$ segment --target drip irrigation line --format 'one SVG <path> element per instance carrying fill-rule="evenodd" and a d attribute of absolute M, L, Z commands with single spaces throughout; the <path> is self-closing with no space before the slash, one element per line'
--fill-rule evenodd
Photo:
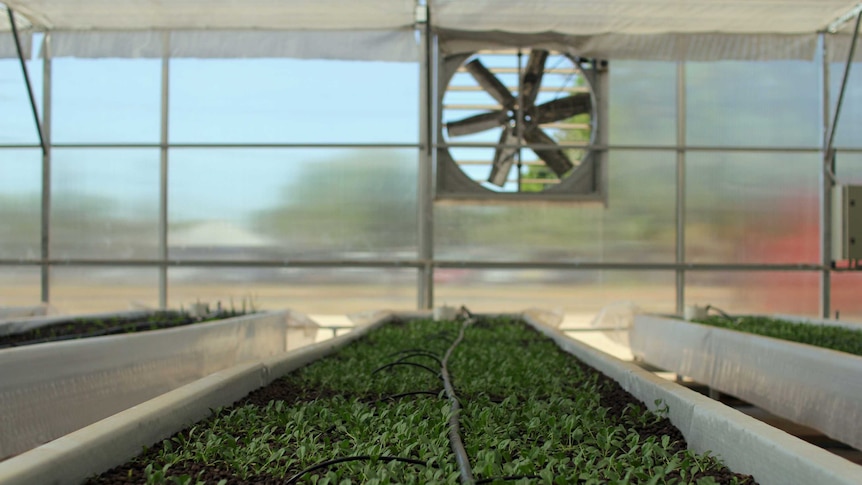
<path fill-rule="evenodd" d="M 542 477 L 538 475 L 519 475 L 515 476 L 511 476 L 493 477 L 481 479 L 475 482 L 476 485 L 485 484 L 491 483 L 497 481 L 513 481 L 523 479 L 541 479 Z"/>
<path fill-rule="evenodd" d="M 433 354 L 428 352 L 415 352 L 404 356 L 399 359 L 396 363 L 404 362 L 408 359 L 414 357 L 427 357 L 432 359 L 436 362 L 442 367 L 442 362 L 440 358 Z"/>
<path fill-rule="evenodd" d="M 450 402 L 452 412 L 449 419 L 449 435 L 451 447 L 456 458 L 460 471 L 461 483 L 467 485 L 475 484 L 475 480 L 468 456 L 464 447 L 463 441 L 460 434 L 459 420 L 461 407 L 454 390 L 448 368 L 448 361 L 457 346 L 464 338 L 466 327 L 472 323 L 472 317 L 464 322 L 456 339 L 449 348 L 445 354 L 443 359 L 440 374 L 444 384 L 444 390 Z M 466 307 L 461 309 L 466 311 Z"/>
<path fill-rule="evenodd" d="M 467 307 L 462 305 L 461 309 L 460 307 L 460 312 L 461 312 L 469 318 L 475 320 L 475 316 Z"/>
<path fill-rule="evenodd" d="M 738 323 L 736 318 L 733 317 L 721 309 L 711 305 L 707 305 L 704 309 L 708 312 L 710 309 L 714 310 L 720 314 L 720 315 L 734 323 Z"/>
<path fill-rule="evenodd" d="M 284 483 L 287 485 L 294 484 L 306 474 L 321 469 L 340 463 L 355 461 L 364 461 L 379 460 L 387 462 L 401 462 L 424 466 L 429 466 L 426 462 L 416 459 L 391 456 L 382 456 L 358 455 L 356 456 L 351 456 L 338 458 L 324 461 L 311 466 L 301 471 Z"/>
<path fill-rule="evenodd" d="M 392 400 L 404 397 L 407 397 L 417 395 L 429 395 L 439 397 L 440 393 L 439 391 L 422 390 L 424 391 L 416 391 L 401 393 L 393 395 L 383 397 L 372 402 L 376 403 L 388 400 Z"/>
<path fill-rule="evenodd" d="M 388 368 L 392 368 L 398 366 L 412 366 L 424 369 L 439 377 L 441 373 L 425 365 L 412 362 L 398 361 L 379 367 L 372 372 L 372 375 L 377 373 Z"/>

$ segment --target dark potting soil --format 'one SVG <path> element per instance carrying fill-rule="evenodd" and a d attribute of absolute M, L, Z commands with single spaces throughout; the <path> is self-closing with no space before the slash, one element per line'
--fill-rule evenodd
<path fill-rule="evenodd" d="M 205 318 L 193 317 L 185 313 L 175 312 L 156 312 L 156 313 L 135 318 L 111 317 L 100 319 L 73 319 L 41 327 L 24 332 L 0 337 L 0 349 L 10 347 L 29 345 L 49 342 L 118 334 L 139 332 L 176 327 L 237 316 L 241 314 L 234 312 L 223 312 L 217 315 Z"/>
<path fill-rule="evenodd" d="M 290 374 L 261 389 L 254 391 L 230 407 L 226 411 L 247 405 L 265 406 L 272 401 L 284 401 L 287 406 L 322 399 L 328 399 L 341 396 L 347 399 L 358 399 L 368 403 L 388 397 L 376 394 L 362 395 L 352 394 L 324 387 L 307 385 L 302 378 L 294 374 Z M 243 479 L 227 469 L 188 461 L 175 464 L 170 469 L 172 476 L 186 475 L 197 478 L 189 483 L 203 482 L 216 484 L 223 480 L 226 485 L 260 484 L 265 485 L 285 483 L 288 478 L 261 475 Z M 170 438 L 154 445 L 135 460 L 119 466 L 87 481 L 87 485 L 126 485 L 145 483 L 145 467 L 163 451 L 164 445 Z M 590 373 L 597 373 L 601 391 L 600 404 L 608 409 L 608 415 L 622 421 L 633 407 L 643 409 L 643 404 L 622 388 L 617 382 L 577 361 L 578 366 Z M 646 425 L 632 424 L 631 420 L 625 420 L 627 426 L 634 428 L 644 441 L 652 435 L 660 441 L 663 436 L 668 436 L 673 445 L 673 453 L 687 448 L 686 441 L 680 431 L 666 417 Z M 708 477 L 720 484 L 729 484 L 735 481 L 743 485 L 757 485 L 752 476 L 737 474 L 725 468 L 720 470 L 711 470 L 686 477 L 681 483 L 694 483 L 699 479 Z M 411 399 L 438 398 L 425 393 L 407 397 Z M 505 396 L 487 396 L 493 404 L 502 402 Z M 666 477 L 665 481 L 682 478 L 676 471 Z M 301 483 L 310 483 L 313 476 L 322 477 L 310 472 Z M 474 396 L 459 394 L 459 400 L 464 402 Z M 358 341 L 364 344 L 373 343 L 372 339 L 366 337 Z M 188 429 L 178 432 L 174 436 L 188 435 Z M 520 343 L 528 346 L 531 340 Z M 536 337 L 537 342 L 545 337 Z"/>

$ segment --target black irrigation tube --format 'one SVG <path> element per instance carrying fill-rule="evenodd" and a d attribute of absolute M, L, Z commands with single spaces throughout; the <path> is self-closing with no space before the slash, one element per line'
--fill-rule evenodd
<path fill-rule="evenodd" d="M 457 346 L 464 338 L 465 331 L 467 326 L 474 322 L 472 316 L 463 323 L 458 336 L 449 348 L 443 357 L 440 375 L 443 381 L 444 389 L 449 400 L 452 410 L 449 420 L 449 433 L 450 443 L 460 469 L 461 483 L 467 485 L 473 485 L 475 480 L 468 456 L 464 447 L 463 441 L 460 434 L 460 429 L 459 420 L 461 407 L 452 385 L 448 369 L 448 361 Z"/>
<path fill-rule="evenodd" d="M 412 366 L 424 369 L 424 370 L 428 371 L 436 376 L 439 376 L 438 372 L 431 368 L 422 364 L 412 362 L 400 361 L 387 364 L 383 366 L 379 367 L 372 372 L 372 375 L 377 373 L 388 368 L 392 368 L 398 366 Z"/>
<path fill-rule="evenodd" d="M 721 309 L 717 307 L 710 305 L 705 306 L 705 310 L 708 314 L 709 310 L 714 310 L 720 314 L 720 315 L 733 323 L 739 323 L 737 319 L 733 317 Z"/>
<path fill-rule="evenodd" d="M 476 481 L 475 484 L 478 485 L 490 483 L 497 481 L 513 481 L 523 479 L 541 479 L 542 477 L 538 475 L 518 475 L 514 476 L 493 477 L 481 479 Z"/>
<path fill-rule="evenodd" d="M 424 390 L 418 391 L 406 392 L 383 397 L 372 402 L 375 403 L 390 400 L 417 395 L 430 395 L 435 397 L 439 396 L 439 391 Z"/>
<path fill-rule="evenodd" d="M 424 466 L 428 465 L 427 463 L 417 459 L 389 456 L 379 456 L 375 457 L 368 455 L 359 455 L 353 456 L 343 457 L 320 462 L 301 471 L 285 482 L 285 485 L 289 485 L 295 483 L 306 474 L 321 469 L 337 464 L 352 461 L 364 461 L 379 460 L 387 462 L 401 462 Z"/>

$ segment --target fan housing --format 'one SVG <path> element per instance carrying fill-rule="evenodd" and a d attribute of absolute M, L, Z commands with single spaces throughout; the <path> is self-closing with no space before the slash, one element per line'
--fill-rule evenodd
<path fill-rule="evenodd" d="M 437 150 L 436 200 L 513 201 L 604 201 L 604 152 L 591 151 L 585 146 L 603 142 L 606 122 L 604 93 L 607 83 L 607 62 L 584 60 L 563 53 L 541 48 L 489 50 L 446 56 L 441 63 L 439 86 L 447 86 L 438 96 L 439 130 L 437 139 L 444 142 Z"/>

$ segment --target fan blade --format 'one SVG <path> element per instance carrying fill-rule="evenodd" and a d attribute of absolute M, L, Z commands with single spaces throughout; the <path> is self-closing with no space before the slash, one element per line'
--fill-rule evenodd
<path fill-rule="evenodd" d="M 532 49 L 530 53 L 528 62 L 522 77 L 521 88 L 522 102 L 526 110 L 532 107 L 538 94 L 544 72 L 546 61 L 549 55 L 547 50 Z"/>
<path fill-rule="evenodd" d="M 516 103 L 516 99 L 500 80 L 483 65 L 479 59 L 475 59 L 464 66 L 485 91 L 486 91 L 506 109 L 512 109 Z"/>
<path fill-rule="evenodd" d="M 538 124 L 549 123 L 564 120 L 577 115 L 590 112 L 591 108 L 591 101 L 589 93 L 580 93 L 573 95 L 553 100 L 542 104 L 537 107 L 536 122 Z"/>
<path fill-rule="evenodd" d="M 494 111 L 477 115 L 453 122 L 446 123 L 447 133 L 451 136 L 460 136 L 472 134 L 499 127 L 508 121 L 508 117 L 504 111 Z"/>
<path fill-rule="evenodd" d="M 558 148 L 536 148 L 530 147 L 558 177 L 561 177 L 575 166 L 572 163 L 562 150 Z M 525 140 L 529 143 L 533 144 L 552 145 L 556 145 L 556 143 L 552 138 L 539 128 L 535 128 L 527 131 L 524 135 Z"/>
<path fill-rule="evenodd" d="M 506 147 L 498 146 L 495 153 L 492 169 L 487 182 L 498 186 L 503 187 L 505 184 L 514 162 L 514 158 L 517 148 L 511 147 Z M 502 134 L 499 142 L 500 146 L 509 143 L 512 137 L 514 128 L 507 125 Z"/>

